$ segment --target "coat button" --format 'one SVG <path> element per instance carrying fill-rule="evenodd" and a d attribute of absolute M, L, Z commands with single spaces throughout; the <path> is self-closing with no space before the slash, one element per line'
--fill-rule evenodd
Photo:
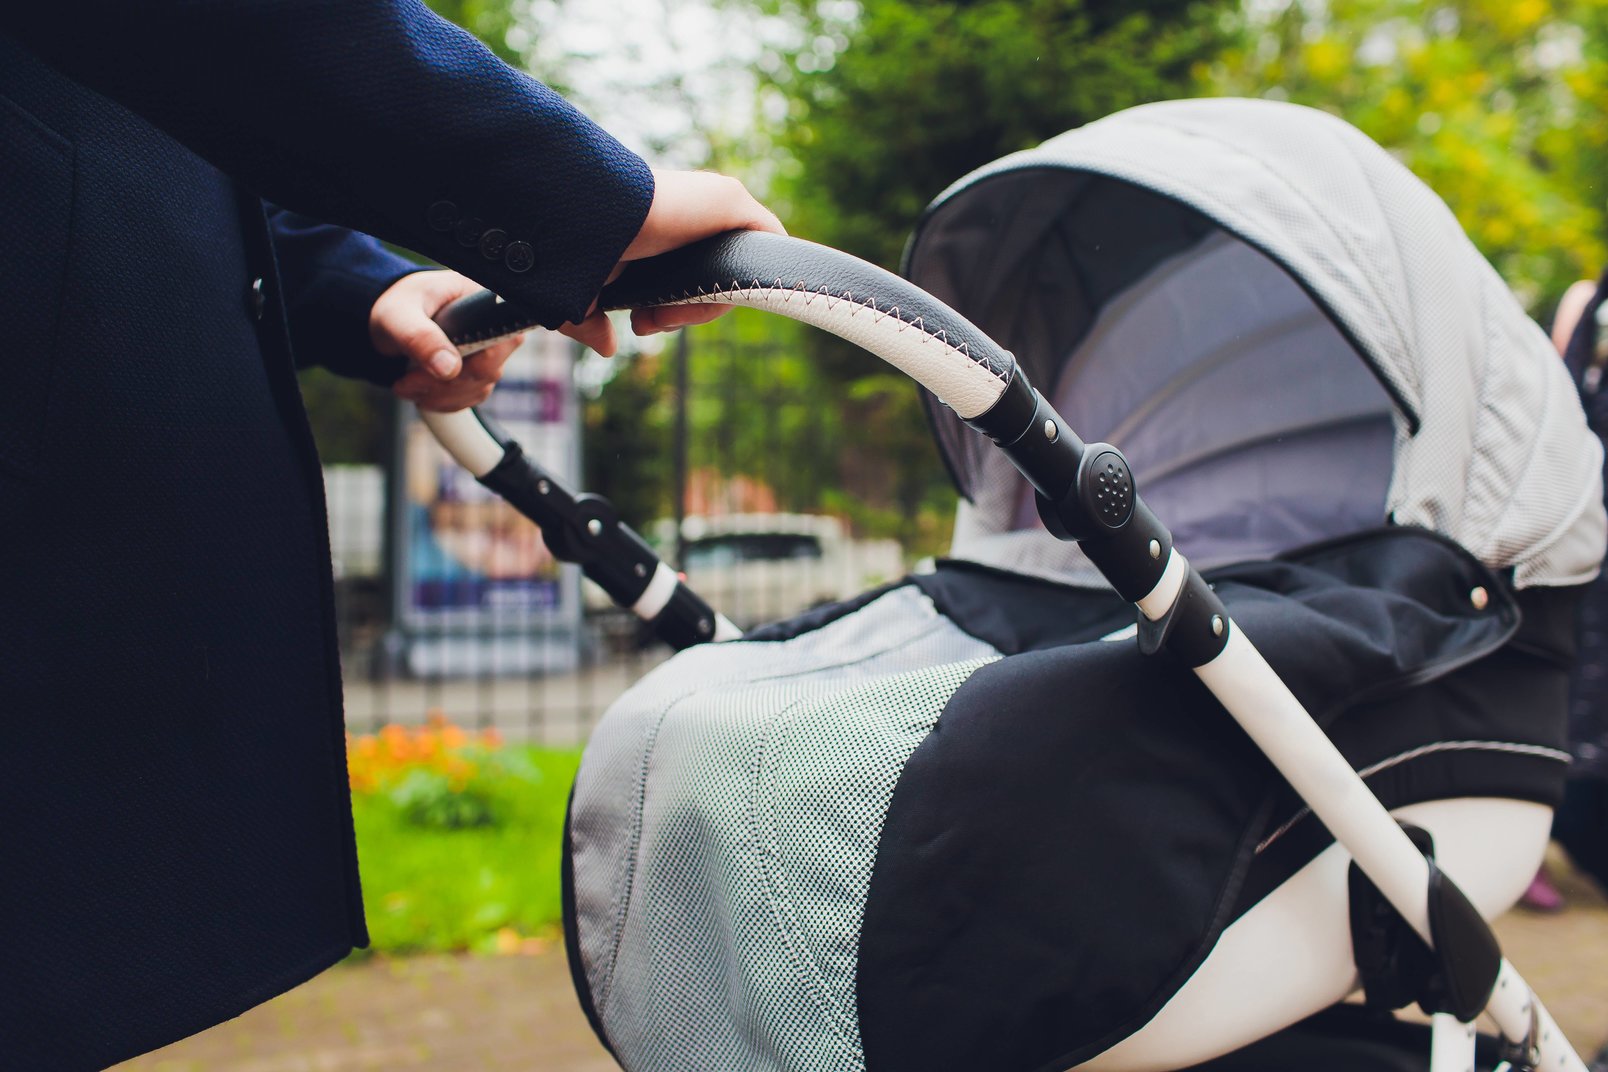
<path fill-rule="evenodd" d="M 431 229 L 442 232 L 452 230 L 458 219 L 458 210 L 456 205 L 448 200 L 441 200 L 430 205 L 427 211 L 427 222 Z"/>
<path fill-rule="evenodd" d="M 515 241 L 507 245 L 504 257 L 504 264 L 508 270 L 517 274 L 527 272 L 534 266 L 535 260 L 533 248 L 527 243 L 522 241 Z"/>
<path fill-rule="evenodd" d="M 480 238 L 478 248 L 484 258 L 494 261 L 501 260 L 508 244 L 508 237 L 505 231 L 494 228 L 486 231 Z"/>
<path fill-rule="evenodd" d="M 466 247 L 473 247 L 479 242 L 484 228 L 483 221 L 475 217 L 468 217 L 458 222 L 454 230 L 454 236 L 459 244 Z"/>
<path fill-rule="evenodd" d="M 253 318 L 260 321 L 263 317 L 266 305 L 265 283 L 263 278 L 259 277 L 252 281 L 250 287 L 249 302 Z"/>

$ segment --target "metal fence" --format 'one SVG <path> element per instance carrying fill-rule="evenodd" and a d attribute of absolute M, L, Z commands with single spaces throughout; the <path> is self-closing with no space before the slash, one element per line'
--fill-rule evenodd
<path fill-rule="evenodd" d="M 745 628 L 849 596 L 901 575 L 922 549 L 898 537 L 916 532 L 884 489 L 898 485 L 847 442 L 857 416 L 823 400 L 773 340 L 744 340 L 740 327 L 680 334 L 663 351 L 609 364 L 581 356 L 567 340 L 540 332 L 512 359 L 489 408 L 529 453 L 576 488 L 601 492 L 713 604 Z M 553 562 L 534 526 L 476 484 L 441 453 L 408 408 L 397 405 L 388 417 L 376 460 L 325 465 L 348 728 L 361 734 L 388 723 L 417 724 L 438 716 L 473 729 L 494 728 L 506 738 L 560 746 L 579 744 L 611 701 L 670 654 L 569 566 Z"/>

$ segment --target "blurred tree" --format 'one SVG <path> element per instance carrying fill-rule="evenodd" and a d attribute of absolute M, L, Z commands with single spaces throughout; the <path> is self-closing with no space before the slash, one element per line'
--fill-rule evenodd
<path fill-rule="evenodd" d="M 1225 3 L 1176 0 L 871 0 L 846 5 L 840 0 L 769 0 L 801 23 L 800 44 L 769 59 L 768 91 L 786 104 L 775 145 L 791 159 L 777 186 L 796 231 L 893 268 L 923 207 L 949 183 L 985 163 L 1116 110 L 1151 100 L 1190 94 L 1196 70 L 1225 46 Z"/>
<path fill-rule="evenodd" d="M 926 204 L 948 184 L 985 163 L 1123 107 L 1192 93 L 1199 70 L 1224 47 L 1233 28 L 1225 17 L 1228 3 L 1176 0 L 755 0 L 800 28 L 791 46 L 773 48 L 760 65 L 765 74 L 760 104 L 783 160 L 778 164 L 773 198 L 792 231 L 896 269 L 904 243 Z M 853 500 L 894 506 L 898 536 L 931 549 L 945 540 L 953 496 L 909 381 L 836 341 L 810 335 L 807 345 L 819 366 L 821 402 L 843 413 L 854 434 L 854 450 L 841 458 L 833 506 L 864 520 L 876 512 L 852 509 Z"/>
<path fill-rule="evenodd" d="M 1212 91 L 1274 97 L 1325 108 L 1352 122 L 1389 149 L 1445 199 L 1471 237 L 1533 312 L 1550 309 L 1570 281 L 1597 274 L 1604 262 L 1604 180 L 1608 163 L 1608 4 L 1601 0 L 1466 0 L 1443 4 L 1404 0 L 1286 0 L 1246 6 L 1241 42 L 1203 70 L 1203 80 Z"/>
<path fill-rule="evenodd" d="M 475 34 L 491 51 L 506 62 L 516 67 L 524 67 L 523 44 L 526 38 L 513 32 L 520 24 L 515 0 L 425 0 L 426 4 L 438 14 Z"/>

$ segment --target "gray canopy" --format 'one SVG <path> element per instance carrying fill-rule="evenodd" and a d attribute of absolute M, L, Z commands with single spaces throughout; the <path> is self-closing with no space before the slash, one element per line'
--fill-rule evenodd
<path fill-rule="evenodd" d="M 1600 443 L 1587 428 L 1571 381 L 1549 343 L 1432 191 L 1357 129 L 1321 111 L 1267 101 L 1212 99 L 1161 103 L 1127 110 L 981 168 L 945 191 L 927 212 L 909 248 L 905 273 L 1006 345 L 1084 439 L 1112 441 L 1130 457 L 1141 492 L 1174 532 L 1179 548 L 1203 567 L 1259 557 L 1388 522 L 1425 526 L 1455 539 L 1491 567 L 1513 569 L 1518 586 L 1574 584 L 1596 575 L 1604 544 Z M 1004 458 L 930 399 L 940 443 L 964 494 L 952 549 L 956 557 L 1073 583 L 1100 583 L 1074 545 L 1058 543 L 1036 523 L 1030 489 Z"/>

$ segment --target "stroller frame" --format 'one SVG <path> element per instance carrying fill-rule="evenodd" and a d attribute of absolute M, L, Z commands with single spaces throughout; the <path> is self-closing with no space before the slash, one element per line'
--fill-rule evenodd
<path fill-rule="evenodd" d="M 1279 771 L 1400 918 L 1436 955 L 1436 994 L 1417 994 L 1432 1012 L 1431 1072 L 1461 1072 L 1475 1067 L 1475 1018 L 1483 1011 L 1497 1024 L 1509 1068 L 1587 1072 L 1587 1067 L 1519 973 L 1503 956 L 1480 914 L 1404 831 L 1231 617 L 1201 575 L 1172 544 L 1171 534 L 1143 503 L 1125 458 L 1111 444 L 1085 444 L 1029 381 L 1010 354 L 938 300 L 908 282 L 844 253 L 791 237 L 737 231 L 634 265 L 601 296 L 604 310 L 678 304 L 718 304 L 771 310 L 836 333 L 909 374 L 1003 450 L 1036 490 L 1040 518 L 1059 539 L 1076 540 L 1116 590 L 1139 610 L 1137 643 L 1147 656 L 1167 650 L 1191 669 Z M 573 496 L 490 423 L 471 411 L 423 417 L 454 459 L 541 526 L 555 557 L 579 563 L 620 605 L 632 609 L 674 647 L 738 638 L 739 631 L 692 593 L 598 496 Z M 516 310 L 485 291 L 451 305 L 437 318 L 464 355 L 534 325 Z"/>

